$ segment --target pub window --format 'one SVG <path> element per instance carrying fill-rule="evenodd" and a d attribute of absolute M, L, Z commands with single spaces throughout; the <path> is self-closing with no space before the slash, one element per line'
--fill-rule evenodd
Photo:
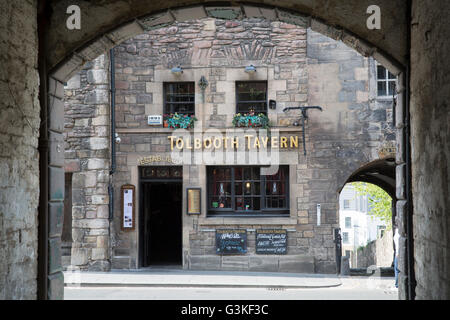
<path fill-rule="evenodd" d="M 380 97 L 392 97 L 395 91 L 396 77 L 384 67 L 381 65 L 377 64 L 377 96 Z"/>
<path fill-rule="evenodd" d="M 251 166 L 237 166 L 233 167 L 208 167 L 207 175 L 208 185 L 208 215 L 234 216 L 277 215 L 289 215 L 289 208 L 288 204 L 289 196 L 288 190 L 289 182 L 288 180 L 289 174 L 288 166 L 280 166 L 278 172 L 273 175 L 261 175 L 261 167 Z"/>
<path fill-rule="evenodd" d="M 236 113 L 248 113 L 252 111 L 256 114 L 262 113 L 267 115 L 267 81 L 236 81 Z"/>
<path fill-rule="evenodd" d="M 190 115 L 195 115 L 195 82 L 166 82 L 163 87 L 164 95 L 164 114 L 171 114 L 176 113 Z"/>

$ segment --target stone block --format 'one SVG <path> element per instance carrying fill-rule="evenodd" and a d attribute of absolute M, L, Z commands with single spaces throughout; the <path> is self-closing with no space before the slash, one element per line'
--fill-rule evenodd
<path fill-rule="evenodd" d="M 221 268 L 222 270 L 226 270 L 241 271 L 248 270 L 249 266 L 248 256 L 238 255 L 240 256 L 225 256 L 225 255 L 221 257 Z"/>
<path fill-rule="evenodd" d="M 137 21 L 132 21 L 134 22 L 125 25 L 116 29 L 112 32 L 107 35 L 111 40 L 118 44 L 123 41 L 127 40 L 131 38 L 135 35 L 142 34 L 144 30 L 143 29 Z"/>
<path fill-rule="evenodd" d="M 305 255 L 288 255 L 286 256 L 280 256 L 279 263 L 279 272 L 285 272 L 306 273 L 314 273 L 314 257 Z"/>
<path fill-rule="evenodd" d="M 53 167 L 49 167 L 49 199 L 53 201 L 57 201 L 58 200 L 63 201 L 64 199 L 65 184 L 64 169 L 62 168 Z"/>
<path fill-rule="evenodd" d="M 89 145 L 91 150 L 99 150 L 108 149 L 110 143 L 108 138 L 103 138 L 95 137 L 89 139 Z"/>
<path fill-rule="evenodd" d="M 263 256 L 250 256 L 249 259 L 249 271 L 271 272 L 278 272 L 279 257 L 277 256 L 265 255 Z"/>
<path fill-rule="evenodd" d="M 64 99 L 64 93 L 65 88 L 64 83 L 61 82 L 51 77 L 49 77 L 49 81 L 48 83 L 49 89 L 48 87 L 49 94 L 56 97 L 60 99 Z"/>
<path fill-rule="evenodd" d="M 54 273 L 61 271 L 62 271 L 61 258 L 61 241 L 60 237 L 53 237 L 55 238 L 50 238 L 48 242 L 49 248 L 49 253 L 48 270 L 49 274 Z"/>
<path fill-rule="evenodd" d="M 56 237 L 61 236 L 63 224 L 64 214 L 64 206 L 63 202 L 51 202 L 53 203 L 49 203 L 49 236 L 52 237 Z"/>
<path fill-rule="evenodd" d="M 49 147 L 50 159 L 49 164 L 53 166 L 64 166 L 64 138 L 63 134 L 50 131 L 49 134 Z"/>
<path fill-rule="evenodd" d="M 91 259 L 94 260 L 104 260 L 108 258 L 108 250 L 110 249 L 103 247 L 99 248 L 93 248 L 92 251 Z"/>
<path fill-rule="evenodd" d="M 405 176 L 406 164 L 401 164 L 396 166 L 396 195 L 397 199 L 405 199 L 406 197 L 406 191 Z"/>
<path fill-rule="evenodd" d="M 109 79 L 107 70 L 101 69 L 90 69 L 92 70 L 88 70 L 86 74 L 88 83 L 93 84 L 109 84 Z"/>
<path fill-rule="evenodd" d="M 67 83 L 64 87 L 65 90 L 71 90 L 80 89 L 81 87 L 81 82 L 80 73 L 78 73 L 67 81 Z M 53 80 L 54 83 L 62 83 L 56 80 Z M 52 93 L 53 93 L 52 88 L 49 88 L 49 92 Z M 61 97 L 59 98 L 63 98 L 65 97 Z"/>
<path fill-rule="evenodd" d="M 197 270 L 220 270 L 221 261 L 221 257 L 220 256 L 212 255 L 207 255 L 197 256 L 189 255 L 189 265 L 190 269 Z"/>
<path fill-rule="evenodd" d="M 49 275 L 48 278 L 48 299 L 51 300 L 64 300 L 64 274 L 61 272 L 57 272 L 57 273 Z"/>
<path fill-rule="evenodd" d="M 64 129 L 64 101 L 56 97 L 50 95 L 49 98 L 49 107 L 51 114 L 50 120 L 49 123 L 49 128 L 50 130 L 58 132 L 63 133 Z"/>

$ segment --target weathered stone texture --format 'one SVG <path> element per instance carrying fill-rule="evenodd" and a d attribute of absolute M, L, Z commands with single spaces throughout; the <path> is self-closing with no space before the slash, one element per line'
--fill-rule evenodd
<path fill-rule="evenodd" d="M 446 19 L 450 12 L 450 2 L 430 1 L 425 3 L 420 1 L 413 1 L 413 11 L 411 30 L 412 40 L 411 63 L 411 104 L 410 109 L 411 119 L 412 183 L 414 218 L 414 268 L 417 284 L 416 291 L 417 299 L 450 299 L 450 198 L 449 194 L 450 180 L 449 174 L 450 156 L 450 109 L 449 105 L 450 93 L 450 76 L 448 64 L 448 53 L 450 49 L 450 42 L 444 39 L 450 33 L 450 25 Z"/>
<path fill-rule="evenodd" d="M 72 187 L 72 237 L 73 242 L 64 244 L 68 248 L 72 247 L 71 260 L 65 259 L 71 265 L 84 269 L 105 271 L 109 269 L 109 251 L 103 240 L 104 234 L 108 234 L 109 226 L 109 214 L 107 209 L 109 201 L 108 192 L 110 153 L 110 135 L 109 76 L 109 57 L 105 54 L 86 64 L 82 72 L 75 75 L 65 86 L 65 116 L 64 120 L 65 132 L 65 172 L 73 172 Z"/>
<path fill-rule="evenodd" d="M 37 295 L 37 211 L 39 196 L 39 156 L 37 152 L 40 121 L 39 114 L 40 110 L 38 96 L 39 80 L 37 68 L 37 26 L 36 17 L 37 1 L 2 1 L 0 3 L 0 63 L 1 67 L 0 78 L 0 91 L 2 95 L 0 102 L 0 262 L 0 299 L 36 299 Z"/>

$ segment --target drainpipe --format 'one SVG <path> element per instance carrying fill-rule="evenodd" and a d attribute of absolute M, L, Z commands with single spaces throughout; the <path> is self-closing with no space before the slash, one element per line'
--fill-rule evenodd
<path fill-rule="evenodd" d="M 407 60 L 406 78 L 405 84 L 406 88 L 405 93 L 406 97 L 405 106 L 405 156 L 406 160 L 405 181 L 407 205 L 406 225 L 407 241 L 406 245 L 407 247 L 407 273 L 408 279 L 406 297 L 409 300 L 415 300 L 415 290 L 416 284 L 414 268 L 414 253 L 413 230 L 413 205 L 411 179 L 412 179 L 411 162 L 411 147 L 410 143 L 411 139 L 410 126 L 410 84 L 411 62 L 411 44 L 412 0 L 408 0 L 406 9 L 407 33 L 407 47 L 408 51 Z"/>
<path fill-rule="evenodd" d="M 111 179 L 108 187 L 109 199 L 109 216 L 110 222 L 113 218 L 114 210 L 114 188 L 111 182 L 112 176 L 116 170 L 116 149 L 115 142 L 116 139 L 115 124 L 115 71 L 114 50 L 110 49 L 110 87 L 111 107 L 110 111 L 111 117 L 111 161 L 110 175 Z"/>
<path fill-rule="evenodd" d="M 39 88 L 40 116 L 40 133 L 38 145 L 39 157 L 39 179 L 40 183 L 39 188 L 38 223 L 38 248 L 37 261 L 38 265 L 37 282 L 37 299 L 42 300 L 48 300 L 48 259 L 49 255 L 48 244 L 48 200 L 49 196 L 48 189 L 49 184 L 48 175 L 49 152 L 48 141 L 48 125 L 49 121 L 47 92 L 48 94 L 48 73 L 46 59 L 46 32 L 48 29 L 50 11 L 50 7 L 47 1 L 43 0 L 38 2 L 38 37 L 39 41 L 38 54 L 38 66 L 40 82 Z"/>

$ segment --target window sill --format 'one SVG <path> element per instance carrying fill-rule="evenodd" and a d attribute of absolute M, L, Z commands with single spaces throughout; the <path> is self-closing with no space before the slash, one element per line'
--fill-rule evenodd
<path fill-rule="evenodd" d="M 200 217 L 198 221 L 199 225 L 293 225 L 297 225 L 297 219 L 290 217 L 266 217 L 262 216 L 244 217 L 233 217 L 229 216 L 223 217 Z"/>
<path fill-rule="evenodd" d="M 155 127 L 137 128 L 116 128 L 116 132 L 120 134 L 120 133 L 124 134 L 145 133 L 171 133 L 181 128 L 164 128 L 160 126 L 153 126 Z M 302 132 L 302 126 L 284 126 L 282 127 L 270 127 L 270 130 L 278 130 L 281 132 Z M 233 129 L 243 130 L 250 129 L 258 129 L 260 128 L 235 127 L 223 127 L 222 128 L 210 127 L 203 128 L 202 132 L 211 129 L 219 130 L 221 132 L 226 133 L 226 130 Z M 195 127 L 190 129 L 183 129 L 191 132 L 195 132 Z"/>

